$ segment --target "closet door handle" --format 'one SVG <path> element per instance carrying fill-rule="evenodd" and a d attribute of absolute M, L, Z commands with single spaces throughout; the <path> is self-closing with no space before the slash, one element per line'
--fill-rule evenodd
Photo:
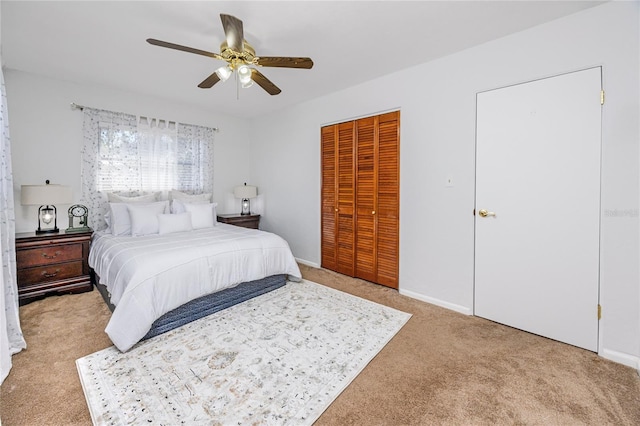
<path fill-rule="evenodd" d="M 376 213 L 375 209 L 374 212 L 373 210 L 371 214 L 373 215 L 377 214 Z"/>

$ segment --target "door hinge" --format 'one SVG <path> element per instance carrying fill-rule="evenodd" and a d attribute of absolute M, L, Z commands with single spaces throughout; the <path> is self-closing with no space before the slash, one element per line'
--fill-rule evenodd
<path fill-rule="evenodd" d="M 602 308 L 600 304 L 598 304 L 597 307 L 597 317 L 599 321 L 602 317 Z"/>
<path fill-rule="evenodd" d="M 604 105 L 605 101 L 605 94 L 604 90 L 601 90 L 600 97 L 600 101 L 601 105 Z"/>

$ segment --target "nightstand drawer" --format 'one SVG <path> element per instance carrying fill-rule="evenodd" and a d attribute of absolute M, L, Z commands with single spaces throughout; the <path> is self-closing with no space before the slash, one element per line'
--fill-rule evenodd
<path fill-rule="evenodd" d="M 55 245 L 22 250 L 17 250 L 16 254 L 17 262 L 22 268 L 27 267 L 52 264 L 74 260 L 81 260 L 83 257 L 83 247 L 81 242 L 76 244 L 60 245 Z"/>
<path fill-rule="evenodd" d="M 19 287 L 39 283 L 59 280 L 81 276 L 83 273 L 83 261 L 81 260 L 74 262 L 70 262 L 59 264 L 22 269 L 18 270 L 17 277 Z"/>

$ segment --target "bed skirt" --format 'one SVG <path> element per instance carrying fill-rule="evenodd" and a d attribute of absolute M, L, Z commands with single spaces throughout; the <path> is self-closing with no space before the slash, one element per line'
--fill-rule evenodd
<path fill-rule="evenodd" d="M 287 281 L 287 274 L 268 276 L 259 280 L 243 283 L 227 289 L 195 299 L 163 315 L 154 322 L 149 331 L 141 340 L 145 340 L 158 335 L 234 305 L 284 286 Z M 112 313 L 115 307 L 110 302 L 106 286 L 98 284 L 99 280 L 95 277 L 96 286 Z"/>

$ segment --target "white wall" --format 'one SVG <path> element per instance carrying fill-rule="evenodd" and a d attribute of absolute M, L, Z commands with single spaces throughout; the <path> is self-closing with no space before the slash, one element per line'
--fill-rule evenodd
<path fill-rule="evenodd" d="M 20 186 L 24 184 L 43 184 L 47 178 L 53 183 L 68 185 L 72 187 L 74 202 L 80 202 L 81 188 L 80 174 L 83 113 L 78 110 L 71 110 L 71 102 L 91 107 L 152 117 L 164 118 L 186 123 L 214 127 L 221 129 L 215 134 L 214 151 L 214 201 L 219 203 L 218 211 L 224 213 L 227 209 L 225 202 L 227 193 L 231 192 L 233 187 L 249 179 L 249 170 L 239 166 L 249 153 L 249 142 L 247 126 L 243 120 L 219 115 L 185 105 L 178 105 L 161 99 L 99 87 L 57 80 L 9 69 L 4 72 L 6 84 L 12 151 L 16 208 L 16 232 L 33 232 L 37 227 L 37 206 L 20 206 Z M 57 206 L 58 210 L 58 228 L 65 229 L 68 225 L 67 206 Z"/>
<path fill-rule="evenodd" d="M 474 259 L 475 118 L 475 97 L 477 92 L 595 66 L 602 66 L 607 100 L 603 110 L 602 182 L 601 301 L 603 318 L 600 324 L 600 355 L 635 367 L 640 355 L 638 205 L 639 77 L 639 2 L 612 2 L 517 34 L 339 92 L 254 121 L 252 151 L 252 179 L 266 196 L 268 207 L 262 226 L 284 236 L 289 242 L 296 257 L 312 264 L 320 263 L 320 126 L 326 124 L 397 108 L 401 108 L 401 178 L 400 289 L 402 293 L 466 313 L 473 313 Z M 446 177 L 452 177 L 454 187 L 445 187 Z"/>

